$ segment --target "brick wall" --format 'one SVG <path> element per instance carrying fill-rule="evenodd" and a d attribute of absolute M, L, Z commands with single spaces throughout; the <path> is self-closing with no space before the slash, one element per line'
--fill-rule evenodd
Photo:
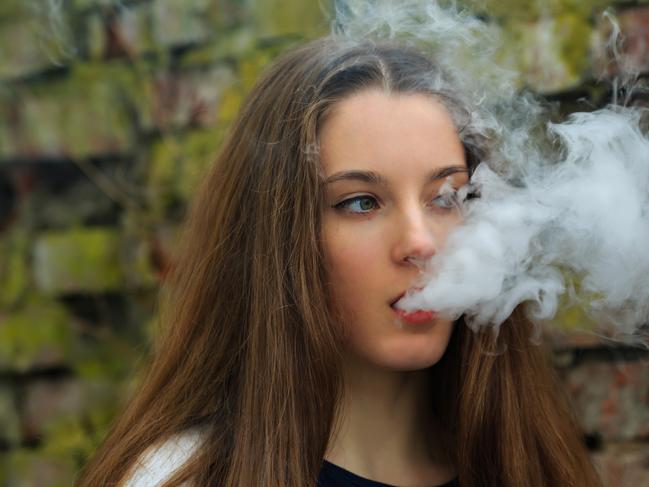
<path fill-rule="evenodd" d="M 69 485 L 80 465 L 101 439 L 107 425 L 134 382 L 133 371 L 146 350 L 155 313 L 156 290 L 165 269 L 186 204 L 244 96 L 266 63 L 286 48 L 326 32 L 329 27 L 321 7 L 328 2 L 284 0 L 3 0 L 0 4 L 0 486 L 19 487 Z M 507 42 L 499 56 L 525 74 L 524 85 L 559 103 L 559 113 L 604 105 L 611 93 L 596 80 L 611 75 L 616 68 L 606 60 L 604 47 L 610 26 L 598 15 L 605 7 L 613 6 L 629 39 L 624 48 L 626 63 L 641 72 L 649 73 L 649 2 L 557 0 L 542 2 L 481 0 L 467 2 L 481 15 L 504 26 Z M 649 370 L 646 353 L 603 343 L 588 333 L 597 327 L 576 310 L 564 310 L 558 321 L 565 332 L 552 334 L 557 366 L 576 405 L 595 456 L 611 486 L 649 485 Z"/>

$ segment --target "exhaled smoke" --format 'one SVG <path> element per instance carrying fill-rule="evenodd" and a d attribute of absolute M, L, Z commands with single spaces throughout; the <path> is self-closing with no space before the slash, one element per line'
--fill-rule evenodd
<path fill-rule="evenodd" d="M 601 318 L 616 322 L 627 336 L 649 316 L 649 253 L 649 142 L 639 129 L 639 110 L 609 108 L 598 112 L 574 114 L 566 123 L 549 126 L 549 136 L 561 138 L 565 156 L 558 162 L 532 171 L 514 185 L 483 164 L 476 172 L 472 182 L 480 188 L 481 197 L 466 202 L 466 224 L 451 235 L 444 250 L 433 258 L 431 279 L 421 293 L 406 298 L 400 304 L 405 307 L 432 308 L 457 316 L 464 313 L 475 326 L 501 324 L 518 304 L 527 302 L 533 318 L 548 319 L 555 315 L 560 294 L 568 292 Z M 564 275 L 580 276 L 578 289 L 571 288 Z"/>
<path fill-rule="evenodd" d="M 481 197 L 464 201 L 465 224 L 449 237 L 444 248 L 429 263 L 430 274 L 421 292 L 404 297 L 397 305 L 405 309 L 433 309 L 454 317 L 464 315 L 472 328 L 491 326 L 498 328 L 517 306 L 523 302 L 532 319 L 547 320 L 554 316 L 561 300 L 568 297 L 599 319 L 617 326 L 619 337 L 637 337 L 641 325 L 649 321 L 649 140 L 641 128 L 643 110 L 613 105 L 591 113 L 575 113 L 564 123 L 546 125 L 547 113 L 540 102 L 528 95 L 516 94 L 512 88 L 516 76 L 491 61 L 499 43 L 496 29 L 452 7 L 443 9 L 433 2 L 388 2 L 347 1 L 339 9 L 337 29 L 343 36 L 398 40 L 427 49 L 450 74 L 475 108 L 472 123 L 495 143 L 490 159 L 479 166 L 471 182 Z"/>

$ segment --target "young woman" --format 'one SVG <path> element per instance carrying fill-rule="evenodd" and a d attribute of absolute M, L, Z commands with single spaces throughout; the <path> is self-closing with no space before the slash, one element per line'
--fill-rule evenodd
<path fill-rule="evenodd" d="M 78 481 L 79 486 L 257 486 L 438 486 L 487 487 L 595 486 L 601 485 L 581 440 L 580 432 L 544 350 L 530 342 L 532 326 L 518 310 L 503 324 L 497 338 L 490 332 L 475 333 L 462 324 L 425 311 L 403 313 L 392 306 L 415 284 L 427 259 L 442 248 L 447 234 L 462 221 L 461 213 L 447 188 L 460 189 L 487 152 L 486 140 L 471 126 L 470 108 L 434 62 L 409 47 L 323 38 L 280 58 L 252 91 L 192 205 L 181 248 L 170 279 L 162 294 L 162 318 L 166 328 L 140 389 Z"/>

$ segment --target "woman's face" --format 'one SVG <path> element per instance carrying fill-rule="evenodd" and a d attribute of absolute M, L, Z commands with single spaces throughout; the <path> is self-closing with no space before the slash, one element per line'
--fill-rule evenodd
<path fill-rule="evenodd" d="M 320 131 L 321 156 L 326 182 L 326 196 L 323 223 L 324 245 L 332 295 L 345 321 L 348 351 L 364 361 L 388 370 L 414 370 L 429 367 L 440 359 L 448 344 L 453 325 L 451 321 L 421 313 L 403 317 L 391 306 L 403 293 L 417 285 L 422 263 L 439 251 L 451 230 L 460 223 L 461 215 L 446 190 L 457 189 L 469 182 L 463 148 L 449 114 L 440 102 L 425 94 L 388 94 L 378 89 L 368 89 L 352 95 L 335 104 Z"/>

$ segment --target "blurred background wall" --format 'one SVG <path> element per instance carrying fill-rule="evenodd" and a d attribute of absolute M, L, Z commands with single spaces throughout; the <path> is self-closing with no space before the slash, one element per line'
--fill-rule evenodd
<path fill-rule="evenodd" d="M 75 473 L 102 438 L 111 419 L 137 382 L 137 371 L 149 348 L 156 311 L 157 287 L 164 277 L 186 206 L 245 95 L 267 62 L 289 47 L 328 32 L 331 0 L 0 0 L 0 487 L 71 486 Z M 483 19 L 503 25 L 506 38 L 500 59 L 525 73 L 523 89 L 533 90 L 553 103 L 557 120 L 574 110 L 588 111 L 607 104 L 612 92 L 600 79 L 610 79 L 617 69 L 607 57 L 606 43 L 612 26 L 600 16 L 606 7 L 613 7 L 626 40 L 621 49 L 627 66 L 649 74 L 649 1 L 580 0 L 495 0 L 467 2 Z M 649 486 L 649 369 L 646 352 L 604 342 L 591 334 L 599 325 L 589 322 L 578 309 L 564 309 L 556 321 L 560 326 L 546 337 L 554 346 L 556 364 L 587 433 L 587 441 L 610 486 Z M 649 97 L 640 93 L 631 103 L 649 105 Z"/>

